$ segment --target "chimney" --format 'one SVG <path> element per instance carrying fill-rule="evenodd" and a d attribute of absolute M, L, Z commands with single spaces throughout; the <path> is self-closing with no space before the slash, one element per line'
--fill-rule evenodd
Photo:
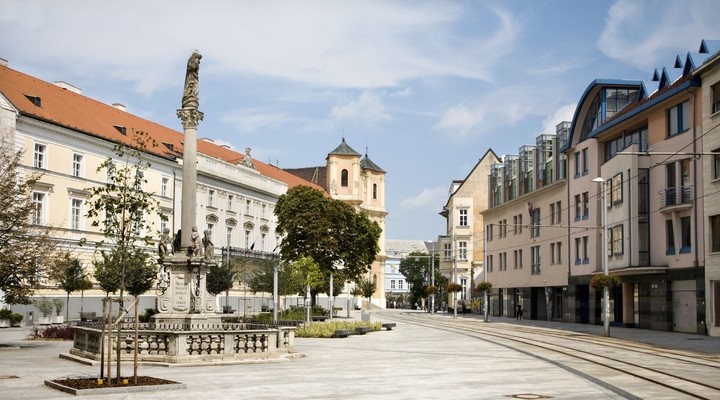
<path fill-rule="evenodd" d="M 82 93 L 81 89 L 63 81 L 55 81 L 54 84 L 59 87 L 64 88 L 62 89 L 68 90 L 77 94 L 82 94 Z"/>
<path fill-rule="evenodd" d="M 117 109 L 122 111 L 126 111 L 126 106 L 124 104 L 120 103 L 113 103 L 112 106 Z"/>

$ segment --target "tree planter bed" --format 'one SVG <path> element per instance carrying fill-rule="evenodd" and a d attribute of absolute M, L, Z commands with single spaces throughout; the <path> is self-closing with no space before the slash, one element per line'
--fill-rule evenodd
<path fill-rule="evenodd" d="M 95 396 L 105 394 L 145 392 L 183 389 L 187 388 L 186 384 L 176 382 L 164 379 L 145 376 L 138 376 L 138 384 L 134 385 L 132 376 L 128 378 L 128 384 L 115 384 L 115 379 L 113 379 L 113 385 L 109 385 L 105 382 L 102 386 L 97 384 L 97 378 L 74 378 L 50 380 L 45 381 L 45 385 L 54 389 L 78 396 Z"/>

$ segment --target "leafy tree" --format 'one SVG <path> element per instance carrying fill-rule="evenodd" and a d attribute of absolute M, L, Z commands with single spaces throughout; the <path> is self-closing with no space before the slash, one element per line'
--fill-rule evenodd
<path fill-rule="evenodd" d="M 430 257 L 427 253 L 417 252 L 412 252 L 405 258 L 401 260 L 399 268 L 400 273 L 405 277 L 410 289 L 410 303 L 413 304 L 428 296 L 428 288 L 431 282 L 430 276 L 431 266 L 432 266 Z M 436 292 L 441 275 L 437 267 L 435 269 L 435 288 Z M 435 255 L 434 265 L 439 266 L 439 258 Z"/>
<path fill-rule="evenodd" d="M 217 264 L 209 268 L 206 275 L 206 288 L 209 293 L 214 296 L 227 291 L 233 287 L 237 272 L 232 263 L 223 263 L 221 264 Z"/>
<path fill-rule="evenodd" d="M 254 293 L 261 292 L 273 293 L 274 288 L 274 271 L 276 264 L 278 269 L 278 296 L 296 295 L 305 291 L 305 278 L 300 271 L 292 266 L 291 264 L 268 260 L 260 263 L 258 269 L 254 271 L 253 278 L 248 282 L 250 290 Z"/>
<path fill-rule="evenodd" d="M 375 292 L 376 286 L 376 277 L 371 278 L 373 279 L 360 277 L 358 281 L 358 285 L 362 294 L 367 300 L 368 308 L 370 307 L 372 294 Z"/>
<path fill-rule="evenodd" d="M 341 201 L 328 198 L 320 191 L 306 186 L 298 185 L 279 198 L 275 208 L 275 213 L 278 218 L 278 231 L 286 236 L 280 246 L 280 253 L 283 260 L 296 261 L 303 257 L 310 257 L 319 268 L 319 275 L 328 279 L 331 274 L 337 274 L 339 270 L 337 266 L 341 264 L 344 275 L 351 280 L 355 280 L 368 270 L 379 251 L 378 241 L 382 230 L 376 222 L 370 221 L 367 215 L 358 212 L 351 206 Z M 316 289 L 321 285 L 310 285 Z"/>
<path fill-rule="evenodd" d="M 0 282 L 0 300 L 8 304 L 30 304 L 36 279 L 43 271 L 43 266 L 49 265 L 56 256 L 56 242 L 53 237 L 58 236 L 54 227 L 33 224 L 35 212 L 40 212 L 33 203 L 32 192 L 33 187 L 41 179 L 41 174 L 34 173 L 28 174 L 21 171 L 23 150 L 16 150 L 12 142 L 4 136 L 0 141 L 0 211 Z"/>
<path fill-rule="evenodd" d="M 114 151 L 117 157 L 107 159 L 97 168 L 98 172 L 105 171 L 107 178 L 106 184 L 87 189 L 89 193 L 87 217 L 92 220 L 92 227 L 98 227 L 104 238 L 96 243 L 96 249 L 102 249 L 110 245 L 111 250 L 100 250 L 100 257 L 95 260 L 95 279 L 107 294 L 119 292 L 121 309 L 123 309 L 123 293 L 127 292 L 136 298 L 153 286 L 156 270 L 153 259 L 146 250 L 153 240 L 147 221 L 149 216 L 156 214 L 165 219 L 161 211 L 159 202 L 154 198 L 152 193 L 144 192 L 143 187 L 147 182 L 144 173 L 152 164 L 146 159 L 148 146 L 156 147 L 156 143 L 144 132 L 133 132 L 131 146 L 119 143 L 115 146 Z M 120 358 L 121 345 L 120 324 L 117 324 L 117 380 L 121 377 Z"/>
<path fill-rule="evenodd" d="M 50 278 L 58 284 L 58 287 L 66 292 L 66 303 L 68 306 L 66 309 L 66 320 L 69 320 L 69 297 L 71 293 L 83 289 L 86 285 L 86 274 L 80 261 L 76 258 L 72 258 L 68 251 L 62 256 L 55 260 L 50 270 Z"/>

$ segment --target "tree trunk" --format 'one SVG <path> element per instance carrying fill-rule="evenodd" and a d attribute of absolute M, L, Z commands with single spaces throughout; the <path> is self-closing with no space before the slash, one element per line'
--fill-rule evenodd
<path fill-rule="evenodd" d="M 138 354 L 139 326 L 139 298 L 136 297 L 135 302 L 135 336 L 134 343 L 134 370 L 133 374 L 134 380 L 134 384 L 137 385 L 138 369 Z"/>

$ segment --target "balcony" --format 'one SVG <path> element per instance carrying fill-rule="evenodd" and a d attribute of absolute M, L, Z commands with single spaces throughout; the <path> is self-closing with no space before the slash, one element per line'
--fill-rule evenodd
<path fill-rule="evenodd" d="M 667 188 L 660 191 L 660 210 L 664 212 L 669 211 L 673 211 L 691 208 L 693 203 L 693 186 L 683 186 L 679 187 Z"/>

